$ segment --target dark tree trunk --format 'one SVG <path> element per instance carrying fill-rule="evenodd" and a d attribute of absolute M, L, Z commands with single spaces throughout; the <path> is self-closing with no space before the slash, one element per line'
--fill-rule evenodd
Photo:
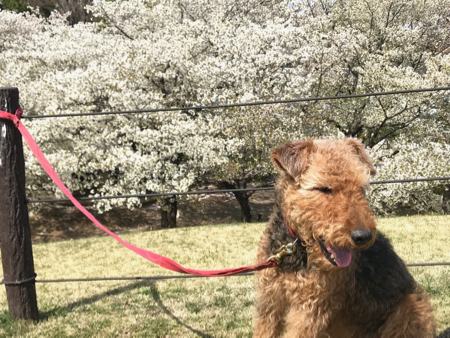
<path fill-rule="evenodd" d="M 0 120 L 0 241 L 2 261 L 8 306 L 10 315 L 15 318 L 38 320 L 38 311 L 34 278 L 35 274 L 33 261 L 31 237 L 25 191 L 25 168 L 21 134 L 11 121 Z M 0 88 L 0 110 L 11 113 L 15 113 L 19 106 L 19 93 L 17 88 Z M 20 283 L 9 284 L 16 281 Z"/>
<path fill-rule="evenodd" d="M 241 209 L 241 221 L 247 223 L 251 223 L 252 219 L 250 203 L 249 202 L 249 198 L 253 195 L 254 191 L 237 191 L 233 193 L 240 205 Z M 235 184 L 227 182 L 223 182 L 220 184 L 223 188 L 228 189 L 247 189 L 247 183 L 244 179 Z"/>
<path fill-rule="evenodd" d="M 446 190 L 443 194 L 443 198 L 442 207 L 444 212 L 446 213 L 450 213 L 450 205 L 447 204 L 449 204 L 448 201 L 450 201 L 450 185 L 448 185 L 446 186 L 448 190 Z"/>
<path fill-rule="evenodd" d="M 249 202 L 249 199 L 252 195 L 247 192 L 235 192 L 234 194 L 240 205 L 241 209 L 241 220 L 246 223 L 251 223 L 252 219 L 251 210 Z"/>
<path fill-rule="evenodd" d="M 161 228 L 165 229 L 172 228 L 176 228 L 177 210 L 177 200 L 175 195 L 174 197 L 170 198 L 164 198 L 161 202 Z"/>

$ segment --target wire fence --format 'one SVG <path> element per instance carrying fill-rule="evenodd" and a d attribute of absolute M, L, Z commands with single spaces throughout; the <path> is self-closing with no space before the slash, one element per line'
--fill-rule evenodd
<path fill-rule="evenodd" d="M 278 104 L 288 104 L 304 102 L 331 100 L 351 99 L 367 97 L 416 93 L 446 91 L 450 90 L 450 87 L 433 88 L 405 90 L 348 95 L 318 97 L 302 98 L 287 100 L 264 101 L 218 105 L 150 109 L 123 111 L 97 112 L 73 114 L 22 116 L 23 119 L 33 119 L 84 116 L 116 115 L 179 111 L 197 110 L 195 111 L 241 107 L 256 106 Z M 205 190 L 182 192 L 153 193 L 145 194 L 107 196 L 84 197 L 76 198 L 80 201 L 125 198 L 146 198 L 183 195 L 215 194 L 254 191 L 273 190 L 274 186 L 260 187 L 241 189 L 227 189 Z M 87 282 L 100 281 L 143 280 L 157 280 L 187 278 L 204 278 L 203 276 L 189 275 L 171 275 L 167 276 L 148 276 L 126 277 L 81 278 L 71 279 L 50 279 L 36 280 L 35 276 L 29 280 L 21 281 L 1 281 L 0 284 L 17 285 L 27 282 L 32 279 L 37 283 Z M 374 181 L 369 184 L 389 184 L 419 182 L 450 180 L 450 177 L 437 177 L 435 178 L 421 178 L 396 180 Z M 405 264 L 409 267 L 449 266 L 450 262 L 436 262 L 432 263 L 417 263 Z M 66 202 L 70 199 L 42 199 L 38 200 L 28 200 L 27 203 L 49 203 Z M 233 276 L 247 276 L 252 275 L 255 273 L 242 273 Z"/>
<path fill-rule="evenodd" d="M 150 198 L 168 196 L 188 195 L 211 194 L 219 194 L 239 192 L 261 191 L 274 190 L 274 185 L 269 187 L 260 187 L 240 189 L 226 189 L 204 190 L 181 192 L 153 193 L 145 194 L 123 195 L 106 196 L 88 197 L 75 198 L 80 201 L 113 199 L 134 198 Z M 450 177 L 438 177 L 434 178 L 424 178 L 410 179 L 396 180 L 374 181 L 370 182 L 371 185 L 382 184 L 410 183 L 415 182 L 441 181 L 446 180 L 450 180 Z M 50 203 L 67 202 L 71 200 L 62 198 L 63 199 L 51 199 L 29 200 L 26 202 L 30 204 L 37 203 Z"/>
<path fill-rule="evenodd" d="M 128 276 L 120 277 L 108 277 L 86 278 L 79 278 L 57 279 L 41 279 L 43 280 L 36 279 L 35 282 L 38 283 L 56 283 L 79 282 L 84 282 L 107 281 L 119 281 L 142 280 L 156 280 L 179 279 L 202 278 L 210 278 L 206 276 L 190 275 L 157 275 L 155 276 L 142 276 L 126 277 Z M 450 266 L 450 262 L 436 262 L 432 263 L 416 263 L 404 264 L 408 267 L 420 267 L 443 266 Z M 13 285 L 19 285 L 30 280 L 20 281 L 7 281 L 1 280 L 0 285 L 4 284 Z M 244 273 L 225 276 L 221 277 L 231 277 L 248 276 L 252 276 L 256 274 L 253 272 L 247 272 L 249 273 Z M 29 280 L 35 279 L 34 277 Z"/>
<path fill-rule="evenodd" d="M 50 115 L 32 115 L 28 116 L 26 115 L 22 116 L 22 119 L 32 119 L 53 118 L 66 117 L 85 116 L 112 115 L 135 114 L 161 112 L 183 111 L 194 110 L 198 111 L 239 107 L 259 106 L 263 105 L 284 104 L 290 104 L 294 103 L 318 101 L 335 100 L 361 98 L 365 97 L 382 96 L 404 94 L 429 92 L 446 91 L 450 90 L 450 87 L 438 87 L 436 88 L 429 88 L 393 91 L 346 95 L 332 96 L 301 98 L 286 100 L 261 101 L 242 103 L 238 103 L 219 105 L 193 106 L 187 107 L 163 108 L 122 111 L 99 112 L 83 113 L 64 114 Z"/>
<path fill-rule="evenodd" d="M 36 283 L 55 283 L 78 282 L 112 281 L 148 280 L 161 280 L 187 278 L 206 278 L 205 276 L 189 275 L 168 275 L 164 276 L 139 276 L 129 277 L 130 276 L 117 277 L 79 278 L 59 279 L 45 279 L 41 280 L 33 278 Z M 138 195 L 116 196 L 106 196 L 102 198 L 119 198 L 142 197 L 152 197 L 174 195 L 202 194 L 221 193 L 226 193 L 238 191 L 251 191 L 272 190 L 276 188 L 272 186 L 268 187 L 241 189 L 206 190 L 199 191 L 183 192 L 182 193 L 176 192 L 160 194 L 146 194 Z M 396 180 L 374 181 L 370 184 L 396 184 L 416 182 L 422 182 L 435 181 L 450 180 L 450 177 L 439 177 L 435 178 L 426 178 L 410 179 Z M 443 266 L 450 266 L 450 262 L 430 262 L 426 263 L 411 263 L 405 265 L 408 267 L 420 267 Z M 70 201 L 67 199 L 50 199 L 46 200 L 28 201 L 28 203 L 36 203 L 53 202 Z M 24 281 L 4 281 L 3 279 L 0 284 L 11 285 L 21 285 Z M 251 272 L 227 276 L 225 277 L 240 276 L 250 276 L 255 274 Z M 79 200 L 100 199 L 100 197 L 96 198 L 82 198 Z M 28 279 L 24 282 L 28 282 L 31 279 Z"/>

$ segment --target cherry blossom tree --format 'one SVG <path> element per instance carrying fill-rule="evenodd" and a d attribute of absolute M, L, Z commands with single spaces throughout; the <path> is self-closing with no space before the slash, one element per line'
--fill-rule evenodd
<path fill-rule="evenodd" d="M 18 14 L 0 10 L 0 86 L 18 86 L 26 116 L 148 109 L 163 107 L 182 107 L 348 94 L 445 86 L 450 82 L 447 28 L 445 19 L 450 1 L 327 1 L 195 0 L 130 0 L 109 2 L 96 2 L 87 8 L 97 22 L 70 25 L 66 15 L 53 13 L 47 20 L 34 13 Z M 289 139 L 309 137 L 357 137 L 365 143 L 379 167 L 379 179 L 448 175 L 448 168 L 441 164 L 448 160 L 449 119 L 448 92 L 375 97 L 359 99 L 219 110 L 198 109 L 185 111 L 26 120 L 27 125 L 71 190 L 80 196 L 100 196 L 153 192 L 188 191 L 208 177 L 225 186 L 236 188 L 266 184 L 273 171 L 268 154 L 271 148 Z M 402 204 L 424 212 L 430 200 L 435 200 L 436 211 L 446 189 L 444 183 L 377 187 L 371 197 L 376 211 L 393 210 Z M 27 156 L 29 190 L 32 198 L 43 192 L 59 194 L 32 157 Z M 176 199 L 160 199 L 164 227 L 175 226 Z M 137 207 L 142 202 L 138 199 L 97 201 L 95 207 L 104 211 L 116 206 Z M 250 193 L 235 194 L 241 204 L 243 221 L 252 221 L 248 200 Z"/>
<path fill-rule="evenodd" d="M 442 52 L 448 48 L 448 30 L 445 18 L 450 4 L 446 1 L 325 1 L 299 2 L 297 10 L 307 17 L 308 30 L 316 33 L 307 35 L 311 52 L 305 61 L 308 66 L 308 75 L 313 81 L 310 90 L 311 96 L 343 95 L 422 88 L 446 87 L 449 83 L 449 56 Z M 343 136 L 360 138 L 371 149 L 375 162 L 382 162 L 383 166 L 379 168 L 379 179 L 389 179 L 413 177 L 449 176 L 448 159 L 449 132 L 448 123 L 448 92 L 433 92 L 429 93 L 375 97 L 340 101 L 323 101 L 315 103 L 305 109 L 305 116 L 319 127 L 322 120 L 328 127 L 335 126 Z M 439 211 L 443 192 L 448 183 L 444 182 L 427 183 L 377 187 L 373 197 L 378 211 L 395 210 L 395 206 L 407 206 L 422 212 L 430 210 Z"/>
<path fill-rule="evenodd" d="M 197 116 L 180 112 L 95 117 L 82 117 L 26 120 L 26 124 L 36 137 L 44 152 L 70 189 L 79 195 L 104 196 L 154 192 L 187 191 L 206 168 L 224 162 L 224 150 L 233 151 L 233 144 L 216 137 L 217 129 L 212 116 L 207 112 Z M 147 55 L 139 43 L 94 24 L 80 24 L 70 28 L 64 17 L 55 13 L 48 21 L 34 15 L 19 16 L 8 12 L 0 12 L 2 16 L 1 31 L 5 37 L 2 41 L 2 84 L 20 87 L 23 108 L 28 116 L 44 114 L 81 113 L 104 110 L 129 110 L 160 107 L 165 104 L 164 93 L 144 86 L 152 81 L 147 75 L 158 71 L 147 63 L 153 57 Z M 31 198 L 40 192 L 47 191 L 60 195 L 32 156 L 27 156 L 28 180 Z M 100 200 L 95 206 L 101 210 L 107 210 L 116 205 L 138 206 L 141 202 L 137 199 Z M 136 50 L 143 51 L 137 55 Z"/>

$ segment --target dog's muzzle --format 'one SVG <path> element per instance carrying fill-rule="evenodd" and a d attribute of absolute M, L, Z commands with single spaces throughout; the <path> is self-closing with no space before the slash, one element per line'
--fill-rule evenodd
<path fill-rule="evenodd" d="M 368 243 L 372 240 L 373 236 L 372 232 L 371 231 L 366 229 L 365 227 L 361 226 L 356 230 L 351 233 L 350 236 L 355 244 L 358 246 L 362 246 Z"/>

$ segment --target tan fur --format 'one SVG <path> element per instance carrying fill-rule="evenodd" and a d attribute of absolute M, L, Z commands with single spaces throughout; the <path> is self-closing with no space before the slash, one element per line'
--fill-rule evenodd
<path fill-rule="evenodd" d="M 399 304 L 379 315 L 384 320 L 374 332 L 368 333 L 367 328 L 373 325 L 372 318 L 363 316 L 363 322 L 355 323 L 348 309 L 353 308 L 373 316 L 369 305 L 358 301 L 355 290 L 355 276 L 358 265 L 358 254 L 373 244 L 377 233 L 375 218 L 365 198 L 365 191 L 368 187 L 370 176 L 376 172 L 360 142 L 355 139 L 302 141 L 290 142 L 272 152 L 272 161 L 281 174 L 277 183 L 278 205 L 289 226 L 303 243 L 308 254 L 307 267 L 293 271 L 283 271 L 277 267 L 258 272 L 257 316 L 254 337 L 334 337 L 338 338 L 355 337 L 435 337 L 435 325 L 429 300 L 419 287 L 405 295 L 399 294 Z M 339 267 L 330 263 L 321 251 L 318 238 L 337 248 L 352 248 L 352 261 L 348 267 Z M 261 262 L 273 255 L 273 233 L 277 216 L 273 215 L 261 238 L 256 261 Z M 373 236 L 369 243 L 357 246 L 349 235 L 360 227 L 371 231 Z"/>

